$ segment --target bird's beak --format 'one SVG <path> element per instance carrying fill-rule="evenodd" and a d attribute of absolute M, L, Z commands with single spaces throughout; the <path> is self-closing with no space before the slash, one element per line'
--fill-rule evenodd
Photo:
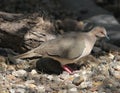
<path fill-rule="evenodd" d="M 109 41 L 110 39 L 108 35 L 105 36 Z"/>

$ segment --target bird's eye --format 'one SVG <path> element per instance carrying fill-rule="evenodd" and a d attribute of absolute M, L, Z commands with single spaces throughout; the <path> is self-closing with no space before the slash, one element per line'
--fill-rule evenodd
<path fill-rule="evenodd" d="M 101 34 L 105 34 L 102 30 L 101 33 Z"/>

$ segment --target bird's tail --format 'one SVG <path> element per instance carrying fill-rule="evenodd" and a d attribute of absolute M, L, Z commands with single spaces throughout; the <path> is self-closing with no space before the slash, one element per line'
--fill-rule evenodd
<path fill-rule="evenodd" d="M 41 57 L 41 55 L 38 55 L 40 54 L 33 52 L 35 51 L 29 51 L 27 52 L 13 57 L 16 59 L 21 59 L 28 58 L 37 57 Z"/>
<path fill-rule="evenodd" d="M 8 60 L 13 63 L 16 64 L 21 62 L 18 62 L 22 59 L 29 58 L 37 57 L 41 57 L 41 55 L 37 55 L 39 54 L 32 52 L 34 51 L 29 51 L 27 52 L 16 56 L 10 55 L 8 55 Z M 19 60 L 18 61 L 18 59 L 19 59 Z M 23 62 L 23 61 L 22 60 L 22 62 Z"/>

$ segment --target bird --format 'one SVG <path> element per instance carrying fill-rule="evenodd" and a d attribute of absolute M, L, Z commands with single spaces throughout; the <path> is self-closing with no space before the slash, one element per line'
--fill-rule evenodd
<path fill-rule="evenodd" d="M 16 59 L 21 59 L 35 57 L 51 58 L 59 62 L 60 62 L 60 63 L 64 70 L 65 70 L 69 73 L 71 74 L 73 71 L 66 65 L 68 64 L 75 63 L 81 58 L 86 56 L 90 54 L 92 49 L 93 49 L 95 42 L 100 38 L 104 37 L 109 38 L 107 34 L 107 32 L 105 28 L 100 26 L 97 26 L 93 28 L 90 31 L 86 32 L 71 32 L 57 37 L 57 38 L 47 41 L 43 43 L 39 46 L 25 53 L 15 56 L 13 57 Z"/>

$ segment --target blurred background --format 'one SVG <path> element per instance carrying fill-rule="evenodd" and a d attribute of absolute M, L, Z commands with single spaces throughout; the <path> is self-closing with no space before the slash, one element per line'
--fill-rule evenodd
<path fill-rule="evenodd" d="M 77 31 L 89 29 L 92 25 L 96 26 L 97 25 L 103 26 L 106 28 L 111 39 L 110 41 L 106 41 L 119 46 L 120 46 L 120 31 L 119 33 L 120 25 L 119 26 L 120 18 L 120 0 L 0 0 L 0 47 L 7 48 L 9 48 L 17 52 L 22 53 L 34 48 L 40 45 L 41 43 L 51 39 L 55 38 L 57 35 L 62 34 L 65 32 L 73 31 Z"/>

